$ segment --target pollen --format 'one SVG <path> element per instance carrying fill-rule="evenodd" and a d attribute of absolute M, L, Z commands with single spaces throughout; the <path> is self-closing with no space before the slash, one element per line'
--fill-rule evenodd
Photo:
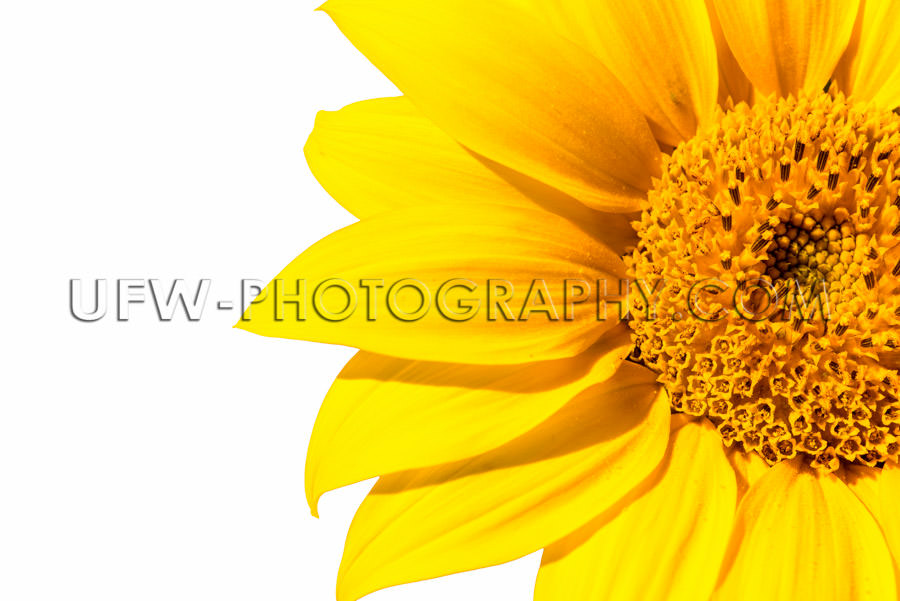
<path fill-rule="evenodd" d="M 900 211 L 900 116 L 831 92 L 745 103 L 719 113 L 713 123 L 664 158 L 661 178 L 655 181 L 636 227 L 640 244 L 626 257 L 635 290 L 630 295 L 630 321 L 636 344 L 635 359 L 657 372 L 670 397 L 673 411 L 708 417 L 715 424 L 726 446 L 760 454 L 770 464 L 802 455 L 816 468 L 830 472 L 849 462 L 875 466 L 900 456 Z"/>

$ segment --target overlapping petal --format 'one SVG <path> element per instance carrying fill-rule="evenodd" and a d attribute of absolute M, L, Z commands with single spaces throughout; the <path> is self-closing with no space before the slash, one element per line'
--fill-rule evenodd
<path fill-rule="evenodd" d="M 500 206 L 483 210 L 477 221 L 456 207 L 420 207 L 378 215 L 335 232 L 307 250 L 285 268 L 248 309 L 237 327 L 262 335 L 348 345 L 372 352 L 417 360 L 481 364 L 513 364 L 573 356 L 587 349 L 618 321 L 619 280 L 625 276 L 625 266 L 617 254 L 567 220 L 539 210 Z M 296 282 L 305 282 L 305 295 Z M 299 299 L 286 297 L 301 291 Z M 610 306 L 603 299 L 609 293 Z"/>
<path fill-rule="evenodd" d="M 836 475 L 813 472 L 798 459 L 775 465 L 753 486 L 740 505 L 717 599 L 733 601 L 757 601 L 761 599 L 814 599 L 818 601 L 875 601 L 895 598 L 896 592 L 891 557 L 879 526 L 864 505 Z"/>
<path fill-rule="evenodd" d="M 733 446 L 727 454 L 728 459 L 734 469 L 737 480 L 738 502 L 740 502 L 745 494 L 753 487 L 758 480 L 766 474 L 770 467 L 762 457 L 754 452 L 746 452 Z"/>
<path fill-rule="evenodd" d="M 478 219 L 483 207 L 498 204 L 542 209 L 564 216 L 620 253 L 637 241 L 626 214 L 597 213 L 561 191 L 478 155 L 462 146 L 427 118 L 403 96 L 362 101 L 335 111 L 320 112 L 304 150 L 310 169 L 326 190 L 347 210 L 362 219 L 384 212 L 410 207 L 452 205 Z"/>
<path fill-rule="evenodd" d="M 330 0 L 323 7 L 350 40 L 430 119 L 471 150 L 559 189 L 592 207 L 619 213 L 637 210 L 654 174 L 659 170 L 659 153 L 648 124 L 620 83 L 595 57 L 549 29 L 511 1 L 483 2 L 472 0 L 421 2 L 417 0 L 396 0 L 386 3 L 375 0 Z"/>
<path fill-rule="evenodd" d="M 464 205 L 467 211 L 475 211 L 480 203 L 523 205 L 530 203 L 527 197 L 500 177 L 422 114 L 403 96 L 362 101 L 335 111 L 320 111 L 304 150 L 311 171 L 327 191 L 350 212 L 360 218 L 403 207 L 448 203 Z"/>
<path fill-rule="evenodd" d="M 849 467 L 847 480 L 850 488 L 863 502 L 876 519 L 885 537 L 894 562 L 898 588 L 898 598 L 900 598 L 900 514 L 896 505 L 900 499 L 900 466 L 892 462 L 879 469 L 861 466 Z"/>
<path fill-rule="evenodd" d="M 764 94 L 776 93 L 780 96 L 795 94 L 800 90 L 814 91 L 822 89 L 828 81 L 850 39 L 860 0 L 713 0 L 718 18 L 727 41 L 739 64 L 756 88 Z"/>
<path fill-rule="evenodd" d="M 675 415 L 672 421 L 672 431 L 666 456 L 654 474 L 638 487 L 620 507 L 545 550 L 535 592 L 535 601 L 565 601 L 597 599 L 607 601 L 691 601 L 708 598 L 716 583 L 716 567 L 724 554 L 736 507 L 736 479 L 718 434 L 708 421 L 691 421 L 683 415 Z"/>
<path fill-rule="evenodd" d="M 716 105 L 718 78 L 715 44 L 704 0 L 647 0 L 638 5 L 612 0 L 527 0 L 530 5 L 556 29 L 597 56 L 625 87 L 647 117 L 657 139 L 672 146 L 693 136 L 699 124 L 707 122 L 712 116 Z"/>
<path fill-rule="evenodd" d="M 900 33 L 896 24 L 900 21 L 900 4 L 894 0 L 863 0 L 853 37 L 836 72 L 836 77 L 841 90 L 859 99 L 873 101 L 882 108 L 889 109 L 900 107 L 900 62 L 897 57 L 900 52 Z"/>
<path fill-rule="evenodd" d="M 718 100 L 719 104 L 724 107 L 728 106 L 729 97 L 736 104 L 743 101 L 748 103 L 752 102 L 753 86 L 741 68 L 727 42 L 716 12 L 713 0 L 706 0 L 706 5 L 715 42 L 719 75 Z"/>
<path fill-rule="evenodd" d="M 633 346 L 627 326 L 621 323 L 590 349 L 573 358 L 508 366 L 480 366 L 412 361 L 360 352 L 346 366 L 330 389 L 317 418 L 307 454 L 306 480 L 307 496 L 314 515 L 318 498 L 323 492 L 379 475 L 455 461 L 489 451 L 532 429 L 582 391 L 611 377 Z"/>
<path fill-rule="evenodd" d="M 656 467 L 665 450 L 669 425 L 669 410 L 666 394 L 658 392 L 653 372 L 626 362 L 613 378 L 586 391 L 538 427 L 498 449 L 469 460 L 381 478 L 361 506 L 350 529 L 339 575 L 338 601 L 350 601 L 381 588 L 509 561 L 541 548 L 573 531 L 618 501 Z"/>

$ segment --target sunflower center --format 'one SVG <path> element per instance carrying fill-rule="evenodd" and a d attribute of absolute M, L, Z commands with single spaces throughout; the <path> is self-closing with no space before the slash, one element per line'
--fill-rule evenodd
<path fill-rule="evenodd" d="M 770 464 L 804 453 L 816 468 L 835 471 L 844 461 L 873 465 L 900 456 L 900 374 L 900 217 L 900 116 L 859 103 L 835 92 L 737 105 L 667 157 L 637 226 L 640 243 L 627 260 L 640 294 L 633 294 L 631 324 L 635 334 L 637 359 L 658 372 L 676 411 L 711 418 L 727 446 L 760 453 Z"/>

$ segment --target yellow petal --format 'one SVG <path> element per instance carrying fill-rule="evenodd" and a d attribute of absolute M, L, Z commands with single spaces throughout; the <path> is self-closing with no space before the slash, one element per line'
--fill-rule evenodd
<path fill-rule="evenodd" d="M 725 37 L 739 64 L 756 88 L 764 94 L 776 93 L 780 96 L 795 94 L 801 89 L 809 91 L 821 90 L 828 81 L 850 39 L 860 0 L 713 0 Z"/>
<path fill-rule="evenodd" d="M 613 76 L 592 55 L 554 33 L 523 10 L 505 2 L 394 0 L 388 3 L 372 0 L 330 0 L 323 7 L 354 45 L 385 73 L 428 118 L 475 152 L 556 187 L 592 207 L 613 212 L 636 211 L 658 168 L 659 152 L 645 119 Z"/>
<path fill-rule="evenodd" d="M 543 424 L 498 449 L 469 460 L 381 478 L 363 503 L 351 525 L 339 574 L 338 601 L 352 601 L 377 589 L 506 562 L 533 552 L 570 533 L 618 501 L 656 467 L 665 450 L 669 425 L 669 406 L 665 392 L 658 392 L 653 372 L 626 362 L 613 378 L 582 393 Z"/>
<path fill-rule="evenodd" d="M 742 70 L 728 44 L 714 7 L 714 0 L 706 0 L 706 5 L 716 46 L 717 60 L 719 71 L 718 103 L 724 107 L 728 106 L 729 97 L 735 105 L 741 101 L 750 103 L 752 100 L 753 86 Z"/>
<path fill-rule="evenodd" d="M 412 361 L 360 352 L 346 366 L 330 389 L 316 420 L 307 455 L 306 474 L 307 499 L 315 516 L 318 497 L 326 491 L 383 474 L 455 461 L 489 451 L 530 430 L 583 390 L 610 377 L 634 346 L 626 324 L 620 324 L 590 349 L 574 358 L 509 366 L 480 366 Z"/>
<path fill-rule="evenodd" d="M 362 101 L 335 111 L 320 111 L 304 150 L 310 168 L 323 187 L 350 212 L 360 218 L 403 207 L 442 203 L 468 204 L 466 211 L 484 202 L 512 204 L 529 203 L 523 194 L 497 175 L 468 151 L 426 118 L 404 97 Z"/>
<path fill-rule="evenodd" d="M 623 255 L 626 247 L 636 245 L 636 237 L 626 215 L 601 213 L 588 209 L 574 198 L 467 150 L 423 115 L 403 96 L 362 101 L 335 111 L 321 111 L 304 150 L 311 171 L 326 190 L 347 210 L 362 219 L 384 212 L 413 206 L 454 205 L 465 211 L 480 212 L 483 206 L 499 204 L 544 209 L 566 217 Z"/>
<path fill-rule="evenodd" d="M 539 210 L 498 206 L 473 216 L 455 207 L 417 207 L 379 215 L 344 228 L 312 246 L 284 269 L 247 310 L 237 327 L 262 335 L 356 346 L 362 350 L 410 359 L 481 364 L 511 364 L 573 356 L 588 348 L 619 320 L 618 306 L 600 304 L 606 321 L 597 321 L 598 294 L 618 297 L 618 281 L 625 276 L 625 266 L 616 254 L 567 220 Z M 589 294 L 578 295 L 576 279 L 590 284 Z M 505 289 L 510 291 L 509 300 L 503 300 Z M 300 292 L 298 298 L 285 297 Z"/>
<path fill-rule="evenodd" d="M 900 62 L 897 57 L 900 52 L 900 33 L 897 28 L 900 17 L 900 4 L 894 0 L 864 0 L 853 37 L 836 72 L 836 77 L 841 90 L 861 100 L 869 100 L 886 109 L 893 109 L 900 106 Z"/>
<path fill-rule="evenodd" d="M 718 599 L 733 601 L 758 601 L 762 599 L 834 601 L 870 601 L 894 599 L 896 592 L 891 558 L 880 529 L 867 509 L 838 477 L 832 474 L 819 474 L 804 466 L 800 459 L 778 464 L 768 471 L 747 494 L 739 507 L 735 528 L 724 567 Z"/>
<path fill-rule="evenodd" d="M 637 9 L 632 3 L 610 0 L 529 0 L 541 15 L 566 36 L 593 53 L 620 81 L 646 116 L 657 139 L 672 146 L 694 135 L 699 124 L 707 122 L 712 116 L 716 105 L 718 81 L 715 44 L 704 0 L 644 0 Z"/>
<path fill-rule="evenodd" d="M 731 448 L 727 454 L 727 456 L 735 472 L 737 478 L 738 494 L 738 503 L 743 497 L 752 487 L 770 468 L 768 464 L 755 452 L 746 453 L 735 448 Z"/>
<path fill-rule="evenodd" d="M 566 601 L 594 599 L 609 601 L 692 601 L 709 598 L 716 583 L 717 567 L 725 551 L 736 509 L 736 483 L 734 473 L 726 458 L 720 436 L 708 421 L 690 421 L 676 414 L 666 457 L 651 477 L 624 500 L 620 511 L 613 511 L 545 550 L 535 592 L 535 601 Z"/>
<path fill-rule="evenodd" d="M 897 508 L 897 504 L 900 499 L 900 466 L 891 462 L 881 469 L 859 466 L 853 466 L 848 469 L 847 480 L 849 487 L 863 502 L 876 519 L 884 535 L 893 558 L 898 587 L 898 598 L 900 598 L 900 513 Z"/>

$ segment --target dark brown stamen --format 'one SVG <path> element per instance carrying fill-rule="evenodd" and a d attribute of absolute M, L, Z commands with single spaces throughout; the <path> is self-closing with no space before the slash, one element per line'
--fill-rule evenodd
<path fill-rule="evenodd" d="M 871 271 L 867 271 L 864 275 L 864 281 L 868 289 L 873 289 L 875 285 L 875 274 Z"/>
<path fill-rule="evenodd" d="M 732 227 L 732 216 L 729 214 L 723 214 L 721 217 L 723 229 L 726 231 L 730 231 Z"/>
<path fill-rule="evenodd" d="M 866 184 L 866 188 L 865 188 L 867 192 L 871 192 L 879 182 L 881 178 L 874 175 L 870 175 Z"/>
<path fill-rule="evenodd" d="M 789 162 L 781 163 L 780 170 L 780 176 L 782 181 L 787 181 L 790 176 L 791 165 Z"/>

